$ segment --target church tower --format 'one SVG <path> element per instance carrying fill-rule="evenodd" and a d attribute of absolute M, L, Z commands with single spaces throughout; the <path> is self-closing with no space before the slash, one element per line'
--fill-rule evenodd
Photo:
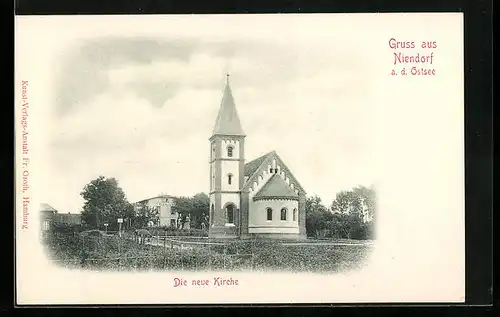
<path fill-rule="evenodd" d="M 209 139 L 210 143 L 210 158 L 209 162 L 210 168 L 210 211 L 209 236 L 214 237 L 224 237 L 231 238 L 238 237 L 241 232 L 241 193 L 244 183 L 244 170 L 245 162 L 244 147 L 245 135 L 239 119 L 229 83 L 229 74 L 227 74 L 226 84 L 223 95 L 220 107 L 213 130 L 212 135 Z"/>

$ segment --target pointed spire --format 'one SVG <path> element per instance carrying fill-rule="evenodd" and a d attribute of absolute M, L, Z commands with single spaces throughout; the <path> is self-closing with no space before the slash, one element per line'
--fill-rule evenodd
<path fill-rule="evenodd" d="M 237 113 L 235 104 L 234 100 L 229 83 L 229 72 L 226 76 L 226 84 L 220 108 L 217 117 L 213 131 L 213 135 L 219 134 L 222 135 L 232 135 L 245 136 Z"/>

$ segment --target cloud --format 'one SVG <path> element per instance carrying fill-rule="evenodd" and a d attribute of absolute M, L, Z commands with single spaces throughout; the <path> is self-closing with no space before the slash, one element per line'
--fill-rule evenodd
<path fill-rule="evenodd" d="M 58 67 L 58 89 L 57 111 L 63 115 L 74 108 L 80 106 L 100 93 L 104 92 L 113 84 L 108 77 L 108 70 L 126 65 L 146 65 L 159 60 L 172 60 L 181 63 L 189 61 L 190 55 L 196 44 L 192 41 L 179 40 L 169 41 L 159 41 L 155 39 L 141 38 L 126 38 L 103 37 L 92 40 L 84 41 L 81 45 L 68 49 L 67 53 L 61 57 Z"/>
<path fill-rule="evenodd" d="M 154 106 L 161 106 L 164 100 L 172 98 L 182 86 L 197 88 L 215 88 L 225 72 L 231 72 L 236 84 L 241 88 L 249 87 L 261 89 L 266 87 L 270 89 L 291 78 L 310 76 L 319 71 L 326 71 L 329 65 L 336 65 L 341 72 L 342 68 L 353 71 L 350 67 L 345 68 L 346 49 L 339 48 L 337 54 L 326 51 L 322 45 L 306 45 L 292 49 L 281 44 L 246 39 L 218 41 L 208 41 L 201 38 L 172 39 L 103 37 L 83 42 L 78 46 L 69 49 L 61 58 L 57 68 L 58 76 L 56 110 L 61 115 L 80 107 L 96 96 L 118 85 L 125 85 L 127 90 L 135 93 L 141 97 L 149 100 Z"/>
<path fill-rule="evenodd" d="M 359 61 L 356 54 L 341 48 L 327 51 L 321 43 L 294 47 L 246 40 L 209 42 L 197 39 L 182 40 L 112 39 L 95 40 L 84 44 L 62 61 L 66 83 L 59 86 L 56 107 L 60 110 L 50 123 L 57 127 L 51 138 L 47 167 L 58 180 L 53 182 L 52 192 L 65 193 L 63 198 L 53 194 L 46 195 L 70 207 L 81 203 L 78 193 L 85 184 L 101 174 L 117 178 L 131 201 L 164 192 L 175 195 L 188 195 L 207 190 L 208 168 L 208 141 L 221 100 L 226 70 L 231 72 L 230 80 L 243 127 L 248 136 L 246 145 L 247 161 L 275 149 L 290 166 L 307 191 L 331 198 L 337 190 L 356 182 L 369 182 L 371 165 L 366 158 L 370 156 L 371 120 L 370 96 L 373 83 L 359 75 L 366 70 L 366 62 Z"/>

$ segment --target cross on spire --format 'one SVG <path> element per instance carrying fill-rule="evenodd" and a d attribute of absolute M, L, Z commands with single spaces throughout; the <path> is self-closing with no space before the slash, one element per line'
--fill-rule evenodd
<path fill-rule="evenodd" d="M 229 78 L 230 74 L 228 72 L 226 75 L 226 83 L 229 83 Z"/>

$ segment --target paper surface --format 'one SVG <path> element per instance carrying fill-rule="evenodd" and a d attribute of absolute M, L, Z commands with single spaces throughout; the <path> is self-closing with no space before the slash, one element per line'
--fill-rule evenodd
<path fill-rule="evenodd" d="M 388 14 L 366 14 L 114 16 L 17 16 L 15 42 L 16 202 L 16 291 L 18 304 L 151 304 L 441 302 L 464 302 L 465 291 L 463 14 Z M 116 178 L 130 203 L 165 193 L 175 198 L 210 192 L 210 138 L 226 83 L 226 73 L 230 74 L 231 91 L 246 138 L 244 154 L 246 163 L 274 149 L 310 197 L 317 195 L 328 209 L 339 192 L 361 185 L 376 187 L 377 203 L 374 241 L 362 241 L 368 252 L 359 269 L 331 272 L 287 272 L 285 262 L 277 270 L 225 272 L 223 267 L 213 267 L 214 271 L 113 271 L 62 267 L 43 250 L 39 205 L 44 203 L 56 208 L 59 214 L 80 214 L 85 202 L 80 194 L 85 185 L 100 175 Z M 237 285 L 218 286 L 214 279 L 237 280 Z M 209 285 L 193 285 L 192 280 L 210 280 Z M 187 286 L 175 286 L 175 278 L 187 281 Z M 343 247 L 348 255 L 361 246 Z M 337 261 L 326 256 L 322 261 Z"/>

